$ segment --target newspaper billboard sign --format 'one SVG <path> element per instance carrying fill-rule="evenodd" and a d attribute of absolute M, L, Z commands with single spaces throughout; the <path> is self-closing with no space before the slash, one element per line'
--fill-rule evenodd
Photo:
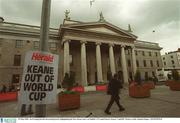
<path fill-rule="evenodd" d="M 20 99 L 22 104 L 47 104 L 54 103 L 56 102 L 57 88 L 58 68 L 58 55 L 52 54 L 47 52 L 37 51 L 30 51 L 28 52 L 27 52 L 25 57 L 23 73 L 21 85 L 20 95 Z"/>

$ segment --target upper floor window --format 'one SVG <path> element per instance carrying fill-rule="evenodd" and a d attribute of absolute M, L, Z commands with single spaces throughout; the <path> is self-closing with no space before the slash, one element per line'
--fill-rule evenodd
<path fill-rule="evenodd" d="M 157 61 L 157 67 L 159 67 L 159 61 Z"/>
<path fill-rule="evenodd" d="M 150 61 L 151 67 L 153 67 L 153 61 L 152 60 Z"/>
<path fill-rule="evenodd" d="M 158 54 L 159 53 L 155 52 L 155 56 L 158 56 Z"/>
<path fill-rule="evenodd" d="M 151 52 L 149 52 L 149 56 L 151 56 Z"/>
<path fill-rule="evenodd" d="M 40 47 L 40 45 L 38 41 L 34 41 L 34 49 L 39 49 Z"/>
<path fill-rule="evenodd" d="M 172 54 L 171 57 L 172 58 L 173 58 Z"/>
<path fill-rule="evenodd" d="M 175 60 L 170 61 L 172 62 L 172 64 L 176 63 L 173 61 Z"/>
<path fill-rule="evenodd" d="M 147 66 L 146 61 L 147 60 L 143 60 L 144 66 L 145 68 Z"/>
<path fill-rule="evenodd" d="M 23 46 L 23 41 L 21 40 L 16 40 L 16 42 L 15 47 L 18 48 L 22 48 Z"/>
<path fill-rule="evenodd" d="M 139 67 L 139 61 L 137 59 L 136 62 L 137 67 Z"/>
<path fill-rule="evenodd" d="M 163 57 L 163 60 L 165 60 L 165 57 Z"/>
<path fill-rule="evenodd" d="M 145 56 L 145 52 L 143 51 L 142 50 L 142 55 Z"/>
<path fill-rule="evenodd" d="M 20 66 L 21 64 L 21 55 L 14 55 L 14 66 Z"/>

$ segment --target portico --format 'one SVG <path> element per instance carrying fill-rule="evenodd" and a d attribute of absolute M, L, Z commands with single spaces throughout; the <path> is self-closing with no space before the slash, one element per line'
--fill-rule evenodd
<path fill-rule="evenodd" d="M 70 71 L 75 73 L 75 79 L 78 84 L 84 86 L 95 83 L 102 82 L 108 82 L 107 75 L 108 71 L 110 71 L 112 75 L 116 72 L 121 71 L 123 78 L 124 82 L 128 84 L 128 72 L 126 55 L 125 50 L 131 50 L 132 68 L 132 73 L 134 74 L 137 68 L 136 65 L 136 61 L 134 49 L 134 41 L 136 40 L 136 36 L 132 35 L 132 34 L 122 30 L 108 23 L 104 22 L 96 22 L 98 23 L 78 24 L 80 23 L 72 24 L 64 24 L 61 28 L 62 43 L 64 55 L 64 73 L 70 73 Z"/>
<path fill-rule="evenodd" d="M 112 74 L 113 75 L 119 71 L 122 71 L 123 75 L 123 79 L 125 83 L 128 83 L 128 74 L 127 63 L 125 52 L 125 50 L 127 47 L 131 49 L 132 54 L 132 58 L 133 65 L 132 63 L 133 69 L 132 67 L 133 74 L 135 73 L 136 69 L 136 61 L 134 51 L 134 47 L 133 42 L 127 43 L 123 41 L 119 40 L 120 41 L 107 41 L 109 40 L 98 41 L 95 39 L 85 38 L 87 39 L 81 40 L 82 39 L 77 40 L 77 37 L 75 37 L 70 39 L 64 40 L 63 44 L 64 48 L 64 73 L 70 73 L 71 69 L 70 57 L 66 57 L 70 55 L 71 55 L 71 62 L 73 62 L 74 69 L 72 69 L 73 73 L 74 71 L 76 76 L 76 81 L 78 81 L 80 85 L 86 86 L 93 83 L 98 82 L 107 82 L 107 73 L 109 69 Z M 117 67 L 116 67 L 118 63 L 116 62 L 120 61 L 121 65 Z M 116 49 L 116 57 L 114 54 L 115 51 L 114 48 Z M 80 46 L 73 47 L 73 45 L 78 45 Z M 75 63 L 76 60 L 77 62 L 79 58 L 79 62 Z M 74 53 L 70 54 L 70 52 Z M 75 54 L 77 55 L 72 55 Z M 79 74 L 81 75 L 76 75 Z"/>

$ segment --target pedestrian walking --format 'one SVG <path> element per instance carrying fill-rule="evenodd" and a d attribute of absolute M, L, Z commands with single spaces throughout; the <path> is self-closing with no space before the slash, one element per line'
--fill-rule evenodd
<path fill-rule="evenodd" d="M 119 109 L 119 111 L 121 111 L 125 110 L 123 106 L 119 104 L 121 103 L 119 101 L 120 99 L 119 94 L 120 90 L 123 86 L 122 85 L 122 81 L 121 83 L 119 79 L 118 81 L 118 75 L 116 74 L 115 73 L 112 79 L 111 79 L 108 85 L 107 93 L 111 95 L 111 97 L 108 105 L 106 109 L 105 108 L 105 113 L 109 115 L 111 114 L 110 109 L 112 105 L 114 102 L 115 101 Z"/>
<path fill-rule="evenodd" d="M 7 89 L 7 88 L 4 84 L 1 91 L 1 93 L 6 93 Z"/>

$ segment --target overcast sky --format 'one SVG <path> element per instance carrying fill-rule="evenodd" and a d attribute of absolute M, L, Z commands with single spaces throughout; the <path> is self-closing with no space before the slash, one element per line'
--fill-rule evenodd
<path fill-rule="evenodd" d="M 157 42 L 163 48 L 162 53 L 177 50 L 178 46 L 180 49 L 180 0 L 95 0 L 90 8 L 90 0 L 51 0 L 51 12 L 50 27 L 59 28 L 59 25 L 63 23 L 64 15 L 65 10 L 70 10 L 70 16 L 72 20 L 82 21 L 85 22 L 98 21 L 99 17 L 99 14 L 102 10 L 105 20 L 123 29 L 127 29 L 130 23 L 134 34 L 141 40 L 152 42 Z M 40 26 L 41 10 L 42 4 L 42 0 L 0 0 L 0 16 L 4 18 L 6 22 L 20 23 L 25 24 L 36 25 Z M 155 32 L 152 31 L 155 30 Z"/>

